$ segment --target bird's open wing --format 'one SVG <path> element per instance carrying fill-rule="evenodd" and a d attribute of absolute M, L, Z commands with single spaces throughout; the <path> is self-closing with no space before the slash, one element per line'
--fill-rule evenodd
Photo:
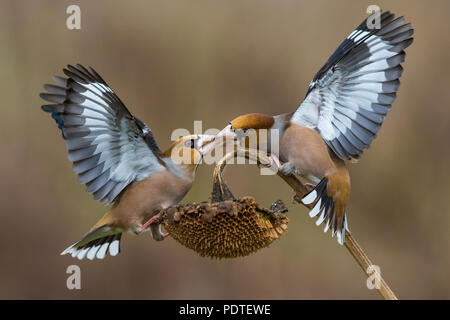
<path fill-rule="evenodd" d="M 48 84 L 44 86 L 48 93 L 42 93 L 41 98 L 54 104 L 41 106 L 43 110 L 52 114 L 62 132 L 68 151 L 68 158 L 73 164 L 73 171 L 79 175 L 79 182 L 86 185 L 87 193 L 92 193 L 95 199 L 107 204 L 111 203 L 125 187 L 134 181 L 140 181 L 152 173 L 164 169 L 163 163 L 160 158 L 161 153 L 150 130 L 144 123 L 132 116 L 125 106 L 100 76 L 92 68 L 88 69 L 80 65 L 74 67 L 70 65 L 63 71 L 68 78 L 54 77 L 59 86 Z"/>
<path fill-rule="evenodd" d="M 403 70 L 401 64 L 405 59 L 405 54 L 403 50 L 411 44 L 413 31 L 411 24 L 405 24 L 404 16 L 394 19 L 395 15 L 385 11 L 380 16 L 380 29 L 369 29 L 366 19 L 346 38 L 316 75 L 310 84 L 306 98 L 298 108 L 292 117 L 291 121 L 317 130 L 330 148 L 340 157 L 344 159 L 359 158 L 363 151 L 369 147 L 371 142 L 375 137 L 387 113 L 396 97 L 396 93 L 399 87 L 399 79 Z"/>

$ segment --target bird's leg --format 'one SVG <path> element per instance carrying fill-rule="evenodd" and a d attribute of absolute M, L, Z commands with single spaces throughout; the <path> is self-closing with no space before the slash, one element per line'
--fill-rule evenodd
<path fill-rule="evenodd" d="M 154 224 L 150 225 L 151 234 L 154 240 L 158 241 L 162 241 L 167 237 L 170 235 L 167 233 L 165 233 L 165 234 L 161 232 L 161 228 L 160 224 Z"/>
<path fill-rule="evenodd" d="M 294 174 L 295 174 L 295 169 L 294 165 L 290 162 L 288 162 L 281 164 L 281 162 L 277 155 L 276 155 L 272 153 L 270 156 L 270 157 L 274 162 L 277 166 L 279 171 L 285 175 Z"/>
<path fill-rule="evenodd" d="M 294 174 L 295 176 L 296 171 L 293 163 L 289 162 L 287 162 L 283 164 L 279 167 L 279 170 L 282 174 L 287 175 Z"/>
<path fill-rule="evenodd" d="M 275 154 L 271 153 L 270 157 L 276 165 L 278 169 L 279 168 L 282 166 L 280 161 L 278 157 Z"/>
<path fill-rule="evenodd" d="M 296 170 L 292 162 L 287 162 L 283 164 L 281 164 L 281 162 L 277 156 L 271 153 L 271 157 L 275 163 L 278 166 L 278 170 L 284 175 L 296 174 Z M 304 185 L 308 192 L 312 191 L 315 187 L 315 185 L 310 183 L 305 183 Z M 300 200 L 296 194 L 292 197 L 291 202 L 294 203 L 300 203 Z"/>
<path fill-rule="evenodd" d="M 143 231 L 149 227 L 149 225 L 150 225 L 156 221 L 160 218 L 160 214 L 159 213 L 153 216 L 146 222 L 141 226 L 141 231 Z"/>
<path fill-rule="evenodd" d="M 292 162 L 287 162 L 283 164 L 281 164 L 281 162 L 277 156 L 273 154 L 270 155 L 271 158 L 277 166 L 279 171 L 284 175 L 296 174 L 296 170 Z M 316 186 L 313 184 L 309 183 L 305 183 L 304 185 L 308 192 L 312 191 Z M 300 203 L 300 200 L 296 194 L 295 193 L 291 200 L 292 203 Z"/>
<path fill-rule="evenodd" d="M 294 204 L 301 204 L 301 200 L 298 196 L 297 194 L 294 194 L 291 199 L 291 203 Z M 310 192 L 317 186 L 311 183 L 304 183 L 304 185 L 307 191 L 308 194 Z"/>
<path fill-rule="evenodd" d="M 317 186 L 311 183 L 304 183 L 304 185 L 308 192 L 310 192 Z"/>
<path fill-rule="evenodd" d="M 142 232 L 149 227 L 150 227 L 152 236 L 156 241 L 160 241 L 170 236 L 170 234 L 168 233 L 162 233 L 161 231 L 160 224 L 153 224 L 160 218 L 160 214 L 158 213 L 150 218 L 148 221 L 141 226 L 141 232 Z"/>

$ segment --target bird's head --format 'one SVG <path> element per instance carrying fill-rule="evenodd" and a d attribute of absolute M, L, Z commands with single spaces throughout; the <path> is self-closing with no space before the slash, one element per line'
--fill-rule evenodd
<path fill-rule="evenodd" d="M 261 129 L 270 130 L 273 126 L 275 121 L 273 116 L 257 113 L 252 113 L 250 114 L 242 115 L 232 120 L 216 137 L 232 138 L 236 140 L 240 140 L 245 138 L 243 142 L 246 147 L 249 143 L 248 136 L 250 132 L 258 133 Z M 259 133 L 256 137 L 256 141 L 259 147 L 260 142 L 260 138 Z"/>
<path fill-rule="evenodd" d="M 211 135 L 189 135 L 180 138 L 173 142 L 171 146 L 167 150 L 164 154 L 165 157 L 170 157 L 175 164 L 187 167 L 192 171 L 194 171 L 200 163 L 204 155 L 209 152 L 214 148 L 215 136 Z"/>

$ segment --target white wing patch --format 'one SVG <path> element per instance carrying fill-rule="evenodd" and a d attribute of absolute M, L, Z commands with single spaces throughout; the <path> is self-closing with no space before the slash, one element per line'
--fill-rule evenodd
<path fill-rule="evenodd" d="M 77 67 L 69 66 L 64 71 L 68 78 L 55 77 L 56 81 L 65 87 L 50 85 L 45 86 L 49 93 L 41 94 L 42 98 L 55 104 L 43 106 L 44 111 L 51 112 L 63 133 L 69 153 L 69 160 L 73 162 L 73 171 L 79 175 L 79 182 L 86 184 L 88 193 L 93 193 L 95 199 L 107 204 L 113 201 L 127 185 L 134 181 L 139 181 L 158 171 L 165 170 L 158 157 L 144 140 L 144 135 L 151 134 L 149 129 L 144 133 L 138 126 L 135 120 L 120 100 L 93 69 L 87 69 L 79 65 Z"/>
<path fill-rule="evenodd" d="M 121 233 L 111 234 L 113 235 L 105 236 L 95 237 L 95 230 L 93 237 L 93 232 L 87 235 L 79 241 L 66 249 L 60 255 L 70 254 L 73 258 L 77 258 L 81 260 L 85 258 L 92 260 L 95 258 L 100 259 L 104 259 L 108 252 L 112 256 L 116 256 L 120 251 L 120 245 Z M 103 227 L 100 231 L 104 233 L 108 232 L 107 228 Z M 87 240 L 85 239 L 90 238 Z"/>
<path fill-rule="evenodd" d="M 404 17 L 394 19 L 394 15 L 388 12 L 384 12 L 381 17 L 381 30 L 368 30 L 366 20 L 357 27 L 337 49 L 316 75 L 310 85 L 307 96 L 292 117 L 291 121 L 318 131 L 331 149 L 340 157 L 344 159 L 358 158 L 362 154 L 363 150 L 368 148 L 378 132 L 385 117 L 395 99 L 403 69 L 401 65 L 405 58 L 404 50 L 412 43 L 413 30 L 410 24 L 404 24 Z"/>

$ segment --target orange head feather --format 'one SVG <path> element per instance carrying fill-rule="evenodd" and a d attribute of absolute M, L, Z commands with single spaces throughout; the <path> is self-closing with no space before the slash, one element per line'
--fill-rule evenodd
<path fill-rule="evenodd" d="M 174 142 L 172 144 L 163 154 L 163 157 L 169 158 L 170 157 L 174 163 L 178 165 L 185 166 L 189 171 L 193 172 L 197 167 L 202 159 L 204 153 L 210 150 L 206 147 L 213 142 L 215 137 L 206 135 L 188 135 L 180 138 Z"/>
<path fill-rule="evenodd" d="M 252 113 L 250 114 L 242 115 L 238 117 L 231 121 L 231 128 L 234 130 L 238 130 L 243 129 L 241 130 L 253 129 L 257 130 L 260 129 L 271 129 L 274 123 L 274 117 L 258 113 Z"/>

